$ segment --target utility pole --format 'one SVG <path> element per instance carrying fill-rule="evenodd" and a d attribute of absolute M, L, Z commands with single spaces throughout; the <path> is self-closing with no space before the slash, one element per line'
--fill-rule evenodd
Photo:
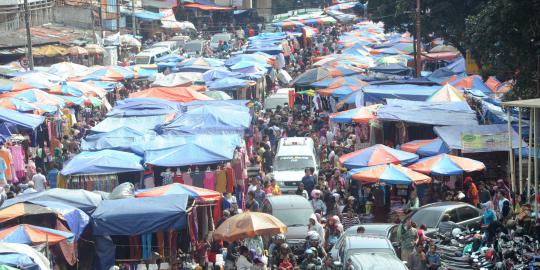
<path fill-rule="evenodd" d="M 32 44 L 30 26 L 29 10 L 28 5 L 28 0 L 24 0 L 24 8 L 25 16 L 24 14 L 26 31 L 27 41 L 27 56 L 30 70 L 34 71 L 34 64 L 32 50 Z"/>
<path fill-rule="evenodd" d="M 101 39 L 103 40 L 104 36 L 103 26 L 102 11 L 102 4 L 101 0 L 97 0 L 99 5 L 98 8 L 99 15 L 98 13 L 99 20 L 100 32 Z"/>
<path fill-rule="evenodd" d="M 136 36 L 137 34 L 136 15 L 135 17 L 135 0 L 131 0 L 132 16 L 132 21 L 133 35 Z"/>
<path fill-rule="evenodd" d="M 116 16 L 117 14 L 116 19 L 117 29 L 116 29 L 119 34 L 120 30 L 120 1 L 122 0 L 116 0 Z"/>
<path fill-rule="evenodd" d="M 422 53 L 421 46 L 421 21 L 420 12 L 421 0 L 416 0 L 416 53 L 415 58 L 416 76 L 418 79 L 421 75 L 422 66 L 421 59 L 421 51 Z"/>

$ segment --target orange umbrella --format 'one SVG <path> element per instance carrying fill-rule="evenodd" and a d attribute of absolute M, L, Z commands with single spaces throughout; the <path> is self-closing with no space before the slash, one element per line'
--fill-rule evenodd
<path fill-rule="evenodd" d="M 246 212 L 244 213 L 235 215 L 227 219 L 218 227 L 214 233 L 214 238 L 227 241 L 229 242 L 257 236 L 273 235 L 287 232 L 287 226 L 274 216 L 265 213 L 257 212 Z"/>
<path fill-rule="evenodd" d="M 28 203 L 18 203 L 7 207 L 0 210 L 0 223 L 1 223 L 17 218 L 25 216 L 34 215 L 52 214 L 56 215 L 54 211 L 50 208 L 39 205 Z"/>
<path fill-rule="evenodd" d="M 213 99 L 197 91 L 206 88 L 203 86 L 189 86 L 187 87 L 156 87 L 133 93 L 128 96 L 131 98 L 158 98 L 165 99 L 170 101 L 183 102 L 189 102 L 197 100 L 211 100 Z"/>
<path fill-rule="evenodd" d="M 88 51 L 84 48 L 78 46 L 74 46 L 69 48 L 68 47 L 67 53 L 74 56 L 84 55 L 88 55 Z"/>

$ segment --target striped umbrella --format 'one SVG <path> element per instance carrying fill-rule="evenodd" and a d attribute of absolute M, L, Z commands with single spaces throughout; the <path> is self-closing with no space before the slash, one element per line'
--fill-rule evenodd
<path fill-rule="evenodd" d="M 344 155 L 339 158 L 339 162 L 343 165 L 348 169 L 365 167 L 392 163 L 393 164 L 408 164 L 418 160 L 418 155 L 411 153 L 394 149 L 387 146 L 380 144 L 379 144 L 360 150 L 350 153 Z"/>
<path fill-rule="evenodd" d="M 400 150 L 412 153 L 415 153 L 421 156 L 432 156 L 444 153 L 448 153 L 450 151 L 448 147 L 439 137 L 435 139 L 427 140 L 415 140 L 401 145 Z"/>
<path fill-rule="evenodd" d="M 413 164 L 409 166 L 410 169 L 426 174 L 451 176 L 449 175 L 459 175 L 465 172 L 481 171 L 486 168 L 482 162 L 467 158 L 455 156 L 447 154 L 441 154 L 436 156 L 424 158 Z"/>
<path fill-rule="evenodd" d="M 381 104 L 372 105 L 368 106 L 349 110 L 335 113 L 330 115 L 330 121 L 337 123 L 367 123 L 371 120 L 376 118 L 376 113 Z"/>
<path fill-rule="evenodd" d="M 70 232 L 61 231 L 27 224 L 20 224 L 0 231 L 0 242 L 14 243 L 25 244 L 45 244 L 43 243 L 55 244 L 65 240 L 72 242 L 74 238 L 74 234 Z"/>
<path fill-rule="evenodd" d="M 408 168 L 399 165 L 389 164 L 385 164 L 387 165 L 382 165 L 364 168 L 354 169 L 349 172 L 353 180 L 359 181 L 365 184 L 381 183 L 401 185 L 420 184 L 431 183 L 431 177 L 414 171 Z"/>
<path fill-rule="evenodd" d="M 158 187 L 140 190 L 135 195 L 135 197 L 155 197 L 169 195 L 182 194 L 186 194 L 192 199 L 199 201 L 213 201 L 218 200 L 222 198 L 222 194 L 216 191 L 196 187 L 189 185 L 177 183 L 172 183 L 174 184 L 170 184 Z"/>

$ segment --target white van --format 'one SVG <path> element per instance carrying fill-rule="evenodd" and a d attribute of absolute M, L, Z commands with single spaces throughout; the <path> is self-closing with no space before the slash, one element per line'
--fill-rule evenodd
<path fill-rule="evenodd" d="M 172 54 L 173 53 L 178 53 L 180 49 L 180 47 L 177 41 L 161 41 L 163 42 L 158 42 L 152 45 L 151 48 L 166 48 L 170 50 Z"/>
<path fill-rule="evenodd" d="M 136 55 L 135 60 L 135 64 L 139 65 L 140 64 L 146 65 L 147 64 L 154 64 L 156 59 L 169 54 L 172 52 L 167 48 L 161 47 L 157 47 L 155 48 L 151 48 L 143 51 Z"/>
<path fill-rule="evenodd" d="M 289 99 L 288 95 L 278 94 L 273 94 L 271 95 L 265 99 L 264 104 L 264 110 L 269 109 L 274 110 L 279 106 L 283 107 L 288 106 L 289 100 Z"/>
<path fill-rule="evenodd" d="M 314 145 L 314 143 L 312 139 L 308 137 L 291 137 L 287 138 L 282 138 L 279 140 L 273 165 L 273 175 L 283 192 L 294 192 L 305 174 L 305 168 L 314 168 L 315 173 L 317 173 L 319 168 L 319 162 Z M 318 179 L 315 174 L 315 179 Z"/>

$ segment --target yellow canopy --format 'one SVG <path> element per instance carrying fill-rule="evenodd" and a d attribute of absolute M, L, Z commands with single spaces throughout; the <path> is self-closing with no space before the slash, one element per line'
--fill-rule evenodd
<path fill-rule="evenodd" d="M 60 46 L 56 45 L 45 45 L 47 46 L 40 47 L 34 50 L 33 51 L 33 55 L 37 57 L 51 57 L 62 56 L 67 54 L 67 50 L 64 48 Z"/>

